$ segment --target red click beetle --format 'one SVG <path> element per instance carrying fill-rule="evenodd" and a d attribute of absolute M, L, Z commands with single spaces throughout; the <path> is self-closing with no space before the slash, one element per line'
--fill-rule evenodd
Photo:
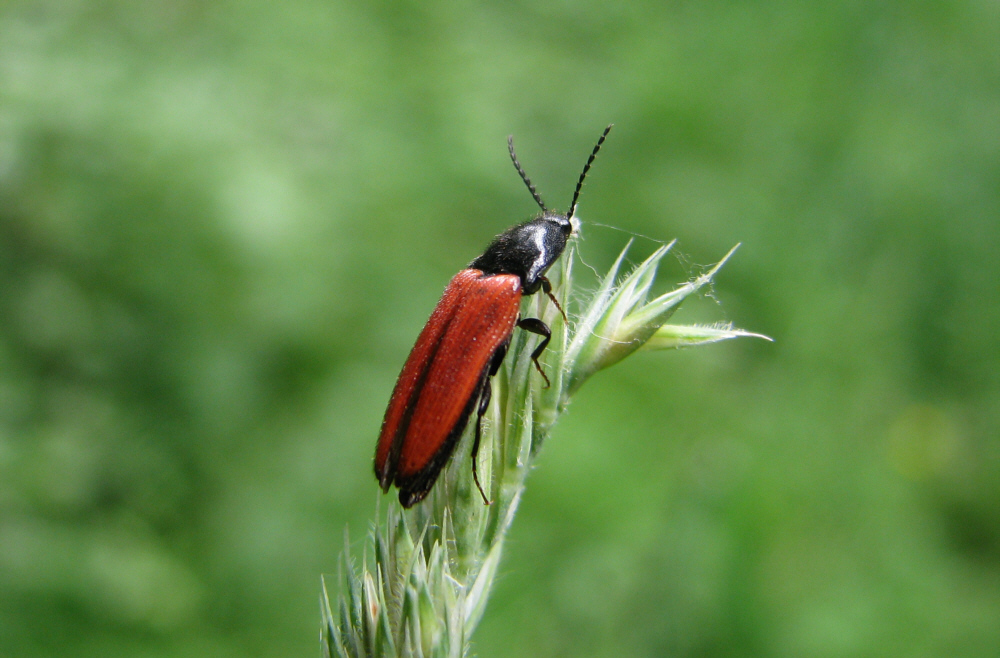
<path fill-rule="evenodd" d="M 511 228 L 495 237 L 483 254 L 454 276 L 421 332 L 399 376 L 384 417 L 374 459 L 374 472 L 384 493 L 394 484 L 399 488 L 399 501 L 407 509 L 425 498 L 448 461 L 474 409 L 477 413 L 475 437 L 472 449 L 473 478 L 486 504 L 490 504 L 477 475 L 476 461 L 480 440 L 481 420 L 488 407 L 492 392 L 490 379 L 500 369 L 515 326 L 543 336 L 531 357 L 548 386 L 548 379 L 537 360 L 551 339 L 551 329 L 539 318 L 519 318 L 520 299 L 541 289 L 566 317 L 551 291 L 551 285 L 544 274 L 562 253 L 572 232 L 572 219 L 586 175 L 612 126 L 608 126 L 600 137 L 582 171 L 566 216 L 547 208 L 518 161 L 514 149 L 512 136 L 508 138 L 509 152 L 514 165 L 542 212 L 535 218 Z"/>

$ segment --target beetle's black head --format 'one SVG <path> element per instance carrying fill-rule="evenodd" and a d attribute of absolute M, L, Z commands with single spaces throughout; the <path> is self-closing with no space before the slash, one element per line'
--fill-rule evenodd
<path fill-rule="evenodd" d="M 513 274 L 519 276 L 522 282 L 522 294 L 534 294 L 541 284 L 541 277 L 562 253 L 572 232 L 572 224 L 567 216 L 546 210 L 536 218 L 513 227 L 496 237 L 483 254 L 471 263 L 470 267 L 480 270 L 487 274 Z"/>
<path fill-rule="evenodd" d="M 518 161 L 514 149 L 512 136 L 508 138 L 509 152 L 514 165 L 543 213 L 535 218 L 511 228 L 496 237 L 483 253 L 469 265 L 488 274 L 514 274 L 521 278 L 523 294 L 531 295 L 541 287 L 543 275 L 562 253 L 573 230 L 573 217 L 583 182 L 612 125 L 609 125 L 598 140 L 580 176 L 568 213 L 564 215 L 548 209 Z"/>

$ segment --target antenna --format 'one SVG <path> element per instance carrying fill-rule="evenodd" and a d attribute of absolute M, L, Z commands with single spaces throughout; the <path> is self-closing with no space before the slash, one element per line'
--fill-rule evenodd
<path fill-rule="evenodd" d="M 513 163 L 519 174 L 527 186 L 534 199 L 544 212 L 548 211 L 543 201 L 520 164 L 516 156 L 513 141 L 513 135 L 509 135 L 508 142 L 509 152 Z"/>
<path fill-rule="evenodd" d="M 575 190 L 570 208 L 566 218 L 572 219 L 582 187 L 585 178 L 589 170 L 613 125 L 609 124 L 600 137 L 595 146 L 582 172 Z M 511 146 L 512 153 L 514 148 Z"/>

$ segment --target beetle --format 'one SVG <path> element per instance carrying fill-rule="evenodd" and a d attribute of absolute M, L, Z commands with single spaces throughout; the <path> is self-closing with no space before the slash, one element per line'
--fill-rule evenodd
<path fill-rule="evenodd" d="M 609 125 L 599 138 L 579 178 L 567 215 L 547 208 L 516 157 L 512 136 L 508 138 L 508 149 L 513 164 L 541 210 L 539 215 L 496 236 L 483 253 L 453 277 L 416 341 L 397 380 L 383 420 L 374 458 L 375 475 L 384 493 L 394 484 L 399 488 L 399 502 L 407 509 L 424 499 L 449 460 L 474 410 L 477 418 L 472 453 L 473 478 L 485 504 L 491 504 L 479 480 L 476 464 L 480 440 L 482 418 L 487 410 L 492 394 L 490 378 L 497 373 L 505 357 L 515 326 L 543 337 L 530 356 L 548 387 L 549 381 L 537 359 L 551 340 L 551 329 L 539 318 L 520 318 L 520 298 L 542 290 L 566 318 L 544 274 L 562 253 L 573 230 L 572 220 L 585 177 L 613 125 Z"/>

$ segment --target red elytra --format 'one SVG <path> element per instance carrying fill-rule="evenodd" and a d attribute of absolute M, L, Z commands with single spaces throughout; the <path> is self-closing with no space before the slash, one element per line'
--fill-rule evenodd
<path fill-rule="evenodd" d="M 498 349 L 509 341 L 518 317 L 521 294 L 521 281 L 516 275 L 487 275 L 476 269 L 464 269 L 453 278 L 417 340 L 396 383 L 384 419 L 375 457 L 375 472 L 385 490 L 391 482 L 399 486 L 401 502 L 408 508 L 426 495 L 461 435 L 483 387 L 491 361 Z"/>
<path fill-rule="evenodd" d="M 472 450 L 472 475 L 485 503 L 490 503 L 479 479 L 476 466 L 482 419 L 492 395 L 490 380 L 502 363 L 515 326 L 544 337 L 530 356 L 548 386 L 548 380 L 537 359 L 552 337 L 549 327 L 538 318 L 519 318 L 520 299 L 541 289 L 559 307 L 545 273 L 562 253 L 572 230 L 572 219 L 584 179 L 610 129 L 610 124 L 599 138 L 579 178 L 568 213 L 564 215 L 547 209 L 516 158 L 512 138 L 507 138 L 511 160 L 543 213 L 498 235 L 483 253 L 453 278 L 419 336 L 399 376 L 385 414 L 375 454 L 374 469 L 381 488 L 386 492 L 393 484 L 399 488 L 399 503 L 408 508 L 422 500 L 430 491 L 464 431 L 473 410 L 477 410 L 476 432 Z"/>

